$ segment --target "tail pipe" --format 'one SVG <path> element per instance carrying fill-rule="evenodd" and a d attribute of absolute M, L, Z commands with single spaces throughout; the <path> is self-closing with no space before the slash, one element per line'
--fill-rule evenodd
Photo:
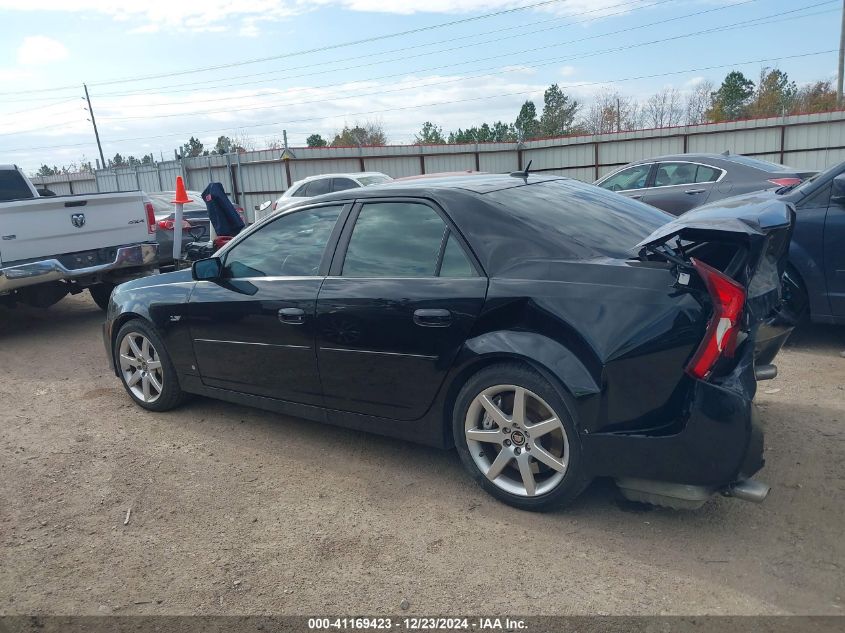
<path fill-rule="evenodd" d="M 743 500 L 759 503 L 765 500 L 770 490 L 768 485 L 759 481 L 748 479 L 733 484 L 724 490 L 723 494 L 728 497 L 732 497 Z"/>
<path fill-rule="evenodd" d="M 757 381 L 769 380 L 773 379 L 778 375 L 778 371 L 777 367 L 773 364 L 767 364 L 765 365 L 760 365 L 755 367 L 755 376 Z"/>

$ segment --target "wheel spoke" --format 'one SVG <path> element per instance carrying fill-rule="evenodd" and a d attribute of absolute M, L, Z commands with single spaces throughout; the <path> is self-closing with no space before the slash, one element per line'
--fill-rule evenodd
<path fill-rule="evenodd" d="M 511 422 L 508 418 L 496 404 L 486 395 L 482 395 L 479 399 L 483 407 L 492 420 L 501 428 L 507 426 Z"/>
<path fill-rule="evenodd" d="M 148 375 L 151 384 L 154 389 L 160 394 L 162 390 L 162 386 L 160 381 L 156 377 L 154 372 L 149 372 Z"/>
<path fill-rule="evenodd" d="M 142 358 L 147 361 L 152 360 L 150 353 L 150 344 L 148 338 L 142 337 L 142 344 L 141 348 Z"/>
<path fill-rule="evenodd" d="M 545 420 L 533 425 L 527 426 L 526 428 L 535 439 L 558 429 L 562 426 L 557 417 L 552 417 L 551 419 Z"/>
<path fill-rule="evenodd" d="M 514 394 L 512 420 L 520 425 L 524 425 L 525 421 L 526 393 L 524 388 L 516 387 Z"/>
<path fill-rule="evenodd" d="M 136 385 L 139 381 L 141 377 L 141 371 L 132 372 L 126 382 L 129 387 Z"/>
<path fill-rule="evenodd" d="M 477 442 L 498 444 L 501 445 L 506 436 L 498 429 L 493 429 L 489 430 L 483 429 L 466 429 L 466 438 Z"/>
<path fill-rule="evenodd" d="M 133 335 L 129 334 L 127 338 L 130 347 L 134 355 L 139 359 L 143 358 L 141 350 L 138 346 L 136 341 L 134 340 Z"/>
<path fill-rule="evenodd" d="M 509 449 L 502 449 L 499 453 L 490 466 L 486 474 L 487 478 L 491 480 L 495 480 L 499 476 L 510 461 L 513 456 Z"/>
<path fill-rule="evenodd" d="M 536 491 L 536 484 L 529 460 L 527 454 L 524 454 L 516 459 L 526 492 L 528 496 L 534 496 Z"/>
<path fill-rule="evenodd" d="M 127 354 L 121 354 L 120 356 L 121 360 L 125 362 L 131 366 L 136 368 L 140 366 L 141 362 L 138 358 L 131 356 Z"/>
<path fill-rule="evenodd" d="M 149 370 L 160 370 L 161 368 L 161 362 L 158 360 L 154 360 L 147 363 L 147 366 Z"/>
<path fill-rule="evenodd" d="M 142 378 L 142 384 L 143 398 L 145 402 L 150 400 L 151 396 L 150 387 L 150 379 L 148 374 L 144 374 Z"/>
<path fill-rule="evenodd" d="M 531 451 L 531 455 L 540 462 L 559 472 L 564 472 L 566 469 L 566 464 L 546 451 L 543 447 L 538 444 L 534 444 Z"/>

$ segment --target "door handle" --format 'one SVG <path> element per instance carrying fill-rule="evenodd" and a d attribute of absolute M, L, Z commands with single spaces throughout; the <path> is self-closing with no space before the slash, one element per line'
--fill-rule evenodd
<path fill-rule="evenodd" d="M 283 308 L 278 311 L 278 317 L 280 322 L 288 324 L 303 324 L 305 319 L 305 311 L 299 308 Z"/>
<path fill-rule="evenodd" d="M 704 189 L 695 189 L 691 190 L 686 190 L 685 193 L 689 195 L 693 195 L 703 193 L 707 190 Z"/>
<path fill-rule="evenodd" d="M 443 309 L 416 309 L 413 316 L 415 324 L 425 327 L 448 327 L 451 323 L 451 314 L 449 310 Z"/>
<path fill-rule="evenodd" d="M 634 195 L 628 196 L 632 199 L 638 200 L 642 198 L 642 194 L 636 194 L 638 195 Z"/>

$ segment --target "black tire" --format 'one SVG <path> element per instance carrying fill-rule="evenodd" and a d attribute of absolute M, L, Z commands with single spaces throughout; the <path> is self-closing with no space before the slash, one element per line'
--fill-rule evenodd
<path fill-rule="evenodd" d="M 116 285 L 104 282 L 90 286 L 88 288 L 89 293 L 96 304 L 101 310 L 106 311 L 108 307 L 110 296 L 115 286 Z"/>
<path fill-rule="evenodd" d="M 782 279 L 782 283 L 783 301 L 780 316 L 785 322 L 797 325 L 809 319 L 809 300 L 806 288 L 799 274 L 791 264 L 787 264 Z"/>
<path fill-rule="evenodd" d="M 133 319 L 124 324 L 119 330 L 116 337 L 113 351 L 115 364 L 122 383 L 127 392 L 136 404 L 148 410 L 162 412 L 175 408 L 184 401 L 185 397 L 179 385 L 175 368 L 169 355 L 161 339 L 155 330 L 146 322 L 140 319 Z M 152 401 L 145 401 L 135 393 L 127 382 L 127 377 L 121 367 L 121 346 L 125 338 L 131 335 L 141 335 L 147 339 L 155 351 L 160 363 L 161 389 L 157 398 Z"/>
<path fill-rule="evenodd" d="M 486 367 L 470 377 L 459 393 L 454 406 L 452 425 L 455 444 L 463 465 L 479 485 L 488 493 L 507 504 L 521 509 L 533 511 L 547 511 L 567 506 L 591 483 L 582 466 L 581 443 L 573 417 L 574 409 L 567 394 L 562 394 L 556 389 L 540 374 L 529 366 L 517 363 L 504 363 Z M 472 405 L 474 414 L 479 408 L 472 403 L 482 392 L 498 385 L 511 385 L 525 389 L 542 399 L 562 424 L 568 443 L 568 462 L 562 478 L 549 489 L 529 497 L 524 490 L 520 495 L 507 491 L 489 479 L 471 454 L 467 440 L 465 424 Z M 532 458 L 538 469 L 546 469 L 551 478 L 547 483 L 551 485 L 555 475 L 551 470 L 532 457 L 532 453 L 523 451 L 523 458 Z M 510 462 L 501 475 L 519 475 L 514 462 Z M 536 456 L 538 438 L 522 439 L 526 446 L 533 444 Z M 515 440 L 507 445 L 519 455 Z M 496 449 L 495 445 L 482 445 Z M 479 452 L 478 457 L 485 458 Z"/>

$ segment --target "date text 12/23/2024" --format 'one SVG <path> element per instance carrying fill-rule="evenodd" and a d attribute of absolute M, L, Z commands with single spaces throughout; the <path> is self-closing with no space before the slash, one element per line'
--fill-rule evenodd
<path fill-rule="evenodd" d="M 398 630 L 415 631 L 438 630 L 466 630 L 483 632 L 488 631 L 515 631 L 527 628 L 524 620 L 518 618 L 484 617 L 473 618 L 463 617 L 414 617 L 400 618 L 378 617 L 326 617 L 322 618 L 308 618 L 308 629 L 313 631 L 326 630 Z"/>

